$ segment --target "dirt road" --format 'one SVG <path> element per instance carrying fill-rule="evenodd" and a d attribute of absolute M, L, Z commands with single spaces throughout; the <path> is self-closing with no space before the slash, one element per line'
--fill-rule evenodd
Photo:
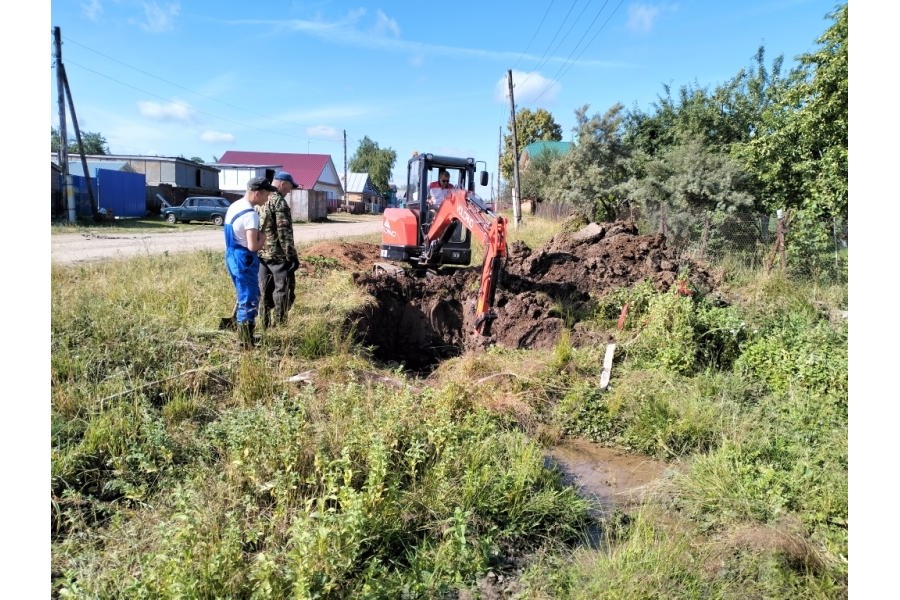
<path fill-rule="evenodd" d="M 185 252 L 210 249 L 215 250 L 224 250 L 223 228 L 210 225 L 201 229 L 165 232 L 106 232 L 99 228 L 81 233 L 51 235 L 51 263 L 70 264 L 129 258 L 142 255 Z M 298 223 L 294 225 L 295 243 L 302 244 L 322 240 L 373 234 L 381 229 L 380 217 L 365 215 L 351 222 L 347 221 L 319 223 Z"/>

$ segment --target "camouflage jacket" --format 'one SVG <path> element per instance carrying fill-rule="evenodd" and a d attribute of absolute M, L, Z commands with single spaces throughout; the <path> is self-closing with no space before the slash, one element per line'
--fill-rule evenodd
<path fill-rule="evenodd" d="M 273 192 L 266 203 L 258 208 L 260 215 L 260 231 L 265 233 L 266 238 L 265 243 L 258 253 L 260 260 L 277 263 L 299 259 L 294 243 L 292 218 L 289 205 L 284 197 L 279 192 Z"/>

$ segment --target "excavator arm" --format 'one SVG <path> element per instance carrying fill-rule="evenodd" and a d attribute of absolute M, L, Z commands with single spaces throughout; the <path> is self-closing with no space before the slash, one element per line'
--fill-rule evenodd
<path fill-rule="evenodd" d="M 496 316 L 493 306 L 496 289 L 507 255 L 506 220 L 488 209 L 479 201 L 477 196 L 465 190 L 453 190 L 442 203 L 425 235 L 423 251 L 419 258 L 420 264 L 428 264 L 433 256 L 438 256 L 442 245 L 452 235 L 454 223 L 459 222 L 480 239 L 484 247 L 485 255 L 475 313 L 475 331 L 484 336 L 490 335 L 491 325 Z"/>

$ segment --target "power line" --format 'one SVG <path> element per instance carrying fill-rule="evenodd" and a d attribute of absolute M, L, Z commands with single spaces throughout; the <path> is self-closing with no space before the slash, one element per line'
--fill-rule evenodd
<path fill-rule="evenodd" d="M 584 6 L 581 11 L 569 27 L 565 34 L 560 40 L 556 47 L 550 52 L 554 54 L 557 50 L 568 37 L 571 32 L 579 21 L 581 17 L 589 6 L 589 2 L 586 2 Z M 589 25 L 588 29 L 591 27 Z M 601 9 L 602 12 L 602 6 Z"/>
<path fill-rule="evenodd" d="M 561 81 L 564 76 L 592 44 L 596 38 L 606 26 L 625 0 L 620 0 L 619 2 L 599 28 L 598 28 L 589 42 L 581 50 L 577 55 L 575 55 L 585 38 L 599 18 L 609 1 L 606 0 L 597 12 L 590 24 L 566 59 L 551 80 L 554 81 Z M 534 99 L 535 101 L 541 98 L 545 92 L 549 90 L 551 86 L 547 85 Z"/>
<path fill-rule="evenodd" d="M 523 55 L 527 55 L 532 43 L 537 36 L 544 23 L 549 12 L 553 5 L 554 1 L 555 0 L 551 0 L 546 9 L 540 21 L 531 38 L 525 48 Z M 515 67 L 521 59 L 521 56 L 516 64 Z"/>
<path fill-rule="evenodd" d="M 118 84 L 123 87 L 129 88 L 150 96 L 166 101 L 170 99 L 153 92 L 137 87 L 85 66 L 73 61 L 67 60 L 65 64 L 74 65 L 84 70 L 105 78 Z M 284 136 L 297 139 L 307 139 L 281 131 L 275 131 L 263 129 L 232 119 L 197 109 L 195 109 L 197 113 L 209 116 L 219 120 L 225 121 L 267 133 Z"/>
<path fill-rule="evenodd" d="M 217 97 L 202 93 L 139 68 L 103 53 L 65 36 L 66 41 L 137 72 L 187 92 L 198 97 L 213 101 L 243 113 L 263 118 L 282 124 L 288 128 L 295 128 L 296 124 L 273 118 L 221 100 Z M 289 133 L 285 131 L 275 131 L 263 128 L 202 110 L 196 109 L 197 113 L 264 133 L 276 135 L 298 140 L 309 140 L 335 142 L 331 140 Z M 168 102 L 169 98 L 133 85 L 81 64 L 67 59 L 66 64 L 73 65 L 107 79 L 119 85 Z"/>
<path fill-rule="evenodd" d="M 603 30 L 621 6 L 624 0 L 620 0 L 619 2 L 607 18 L 597 30 L 591 39 L 578 54 L 570 62 L 565 65 L 564 69 L 560 74 L 561 78 L 568 70 L 584 53 L 593 43 L 596 38 Z M 595 16 L 591 24 L 591 28 L 599 17 L 609 0 L 607 0 Z M 584 38 L 590 30 L 590 26 L 588 29 L 576 45 L 576 50 L 581 44 Z"/>
<path fill-rule="evenodd" d="M 575 0 L 569 8 L 563 20 L 558 27 L 545 52 L 539 61 L 539 63 L 535 70 L 539 70 L 546 64 L 548 56 L 560 32 L 568 20 L 569 16 L 577 3 L 577 0 Z"/>
<path fill-rule="evenodd" d="M 546 64 L 550 50 L 557 38 L 560 32 L 568 20 L 569 16 L 577 3 L 578 0 L 576 0 L 569 8 L 563 20 L 557 29 L 550 43 L 540 59 L 539 59 L 538 64 L 518 85 L 524 85 L 531 78 L 531 73 L 540 71 L 541 68 Z"/>

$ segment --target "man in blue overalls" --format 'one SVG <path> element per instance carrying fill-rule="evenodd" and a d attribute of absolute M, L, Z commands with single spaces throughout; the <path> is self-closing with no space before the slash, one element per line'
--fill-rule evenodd
<path fill-rule="evenodd" d="M 256 177 L 249 180 L 246 194 L 240 199 L 231 204 L 226 213 L 224 227 L 225 244 L 226 248 L 225 258 L 226 266 L 235 287 L 237 299 L 235 318 L 236 317 L 239 346 L 243 349 L 253 348 L 254 343 L 253 337 L 260 296 L 260 290 L 258 281 L 259 261 L 257 253 L 265 242 L 265 235 L 260 229 L 260 218 L 254 207 L 265 204 L 271 192 L 277 189 L 264 177 Z"/>

